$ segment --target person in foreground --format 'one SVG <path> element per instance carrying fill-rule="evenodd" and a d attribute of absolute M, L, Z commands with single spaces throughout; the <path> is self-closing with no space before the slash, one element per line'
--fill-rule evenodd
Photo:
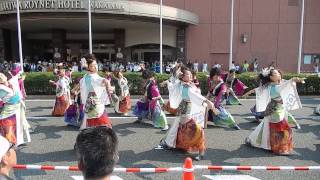
<path fill-rule="evenodd" d="M 11 180 L 13 179 L 9 177 L 9 174 L 14 165 L 17 163 L 16 152 L 14 148 L 15 147 L 14 144 L 10 144 L 8 140 L 2 136 L 0 136 L 0 180 Z"/>
<path fill-rule="evenodd" d="M 80 170 L 83 174 L 85 180 L 112 180 L 115 178 L 111 176 L 115 165 L 119 161 L 118 150 L 118 139 L 115 133 L 112 129 L 105 126 L 97 126 L 99 127 L 85 129 L 81 131 L 77 137 L 75 147 L 77 153 L 78 161 L 78 166 Z"/>
<path fill-rule="evenodd" d="M 204 158 L 206 146 L 205 143 L 205 137 L 203 128 L 205 123 L 205 113 L 207 109 L 211 109 L 214 114 L 218 114 L 217 109 L 215 109 L 214 104 L 200 94 L 198 89 L 192 82 L 192 75 L 190 70 L 183 66 L 179 68 L 180 73 L 176 73 L 180 77 L 175 83 L 167 82 L 169 91 L 169 96 L 170 106 L 178 110 L 178 115 L 175 120 L 166 137 L 162 139 L 160 143 L 156 148 L 157 149 L 171 148 L 180 149 L 189 153 L 194 153 L 199 154 L 193 158 L 198 161 Z"/>
<path fill-rule="evenodd" d="M 296 77 L 289 80 L 281 80 L 281 75 L 277 69 L 269 68 L 270 69 L 265 69 L 260 73 L 259 77 L 261 81 L 261 86 L 255 89 L 256 97 L 256 106 L 257 112 L 262 112 L 263 117 L 265 117 L 259 125 L 245 140 L 246 144 L 250 145 L 254 147 L 270 150 L 274 153 L 278 155 L 289 155 L 293 150 L 293 133 L 288 121 L 291 114 L 287 111 L 298 109 L 302 107 L 296 88 L 296 83 L 303 83 L 305 80 Z"/>

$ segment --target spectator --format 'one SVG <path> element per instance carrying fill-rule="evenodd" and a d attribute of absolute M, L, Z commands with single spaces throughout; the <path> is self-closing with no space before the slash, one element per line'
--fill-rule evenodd
<path fill-rule="evenodd" d="M 196 59 L 196 62 L 193 63 L 193 72 L 194 70 L 196 74 L 198 72 L 198 68 L 199 64 Z"/>
<path fill-rule="evenodd" d="M 17 161 L 16 152 L 14 148 L 14 144 L 10 144 L 8 140 L 2 136 L 0 136 L 0 180 L 11 180 L 13 179 L 9 177 L 9 174 L 14 165 L 16 165 Z"/>
<path fill-rule="evenodd" d="M 216 68 L 221 69 L 222 65 L 220 65 L 220 64 L 215 62 L 213 68 Z"/>
<path fill-rule="evenodd" d="M 233 60 L 230 68 L 230 70 L 236 70 L 235 60 L 234 62 Z"/>
<path fill-rule="evenodd" d="M 319 64 L 317 63 L 315 63 L 314 68 L 314 73 L 319 73 Z"/>
<path fill-rule="evenodd" d="M 259 65 L 257 61 L 257 58 L 255 58 L 253 64 L 254 72 L 258 72 L 258 67 Z"/>
<path fill-rule="evenodd" d="M 207 73 L 208 71 L 208 64 L 204 61 L 203 65 L 202 66 L 202 72 L 203 72 Z"/>
<path fill-rule="evenodd" d="M 236 63 L 235 70 L 237 74 L 241 73 L 240 70 L 240 66 L 241 65 L 237 64 Z"/>
<path fill-rule="evenodd" d="M 87 70 L 86 69 L 87 67 L 87 63 L 85 58 L 83 56 L 80 61 L 81 67 L 81 71 Z"/>
<path fill-rule="evenodd" d="M 273 60 L 272 62 L 269 66 L 269 68 L 275 68 L 275 62 Z"/>
<path fill-rule="evenodd" d="M 243 66 L 242 70 L 244 71 L 242 72 L 248 72 L 249 66 L 249 62 L 248 64 L 247 60 L 245 60 Z"/>
<path fill-rule="evenodd" d="M 110 179 L 115 165 L 119 160 L 118 151 L 118 140 L 116 135 L 114 131 L 110 128 L 103 126 L 98 127 L 86 129 L 82 130 L 78 136 L 77 136 L 75 148 L 78 156 L 78 165 L 83 174 L 85 179 Z"/>

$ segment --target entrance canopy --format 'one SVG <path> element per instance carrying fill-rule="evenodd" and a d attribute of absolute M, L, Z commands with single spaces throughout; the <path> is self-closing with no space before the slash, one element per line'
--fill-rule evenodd
<path fill-rule="evenodd" d="M 122 0 L 92 0 L 91 6 L 93 14 L 108 14 L 119 15 L 148 18 L 154 18 L 159 19 L 160 15 L 160 8 L 158 4 L 154 4 L 141 2 Z M 22 14 L 27 13 L 76 13 L 87 12 L 88 2 L 87 0 L 20 0 L 20 11 Z M 198 24 L 198 16 L 188 11 L 172 7 L 163 6 L 163 20 L 174 21 L 189 24 Z M 0 18 L 2 14 L 3 15 L 16 14 L 16 0 L 0 0 Z"/>

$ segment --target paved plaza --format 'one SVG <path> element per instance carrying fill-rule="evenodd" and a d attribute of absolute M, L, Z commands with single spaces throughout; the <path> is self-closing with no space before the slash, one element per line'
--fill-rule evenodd
<path fill-rule="evenodd" d="M 238 131 L 232 129 L 228 129 L 215 127 L 210 123 L 205 132 L 207 147 L 205 159 L 199 162 L 194 162 L 194 164 L 203 165 L 225 165 L 229 166 L 244 165 L 260 166 L 271 165 L 296 166 L 320 166 L 320 143 L 319 139 L 320 135 L 320 116 L 313 115 L 313 109 L 320 101 L 320 97 L 302 97 L 303 109 L 298 110 L 293 112 L 302 128 L 301 130 L 294 129 L 294 142 L 295 146 L 293 155 L 289 156 L 276 156 L 269 152 L 262 150 L 249 147 L 244 144 L 244 140 L 258 124 L 251 122 L 253 118 L 249 113 L 249 109 L 253 106 L 254 100 L 249 99 L 243 100 L 243 106 L 226 106 L 235 118 L 242 130 Z M 38 98 L 26 101 L 27 109 L 27 116 L 30 123 L 34 129 L 32 136 L 32 142 L 18 150 L 18 164 L 57 165 L 69 166 L 78 164 L 73 146 L 79 129 L 65 125 L 62 117 L 51 117 L 51 110 L 54 103 L 53 99 L 51 99 L 36 97 Z M 113 124 L 113 128 L 116 132 L 119 138 L 119 143 L 120 160 L 117 167 L 181 167 L 184 160 L 187 155 L 180 151 L 156 150 L 154 148 L 165 135 L 166 133 L 152 127 L 151 122 L 147 122 L 140 124 L 132 123 L 137 119 L 133 116 L 127 117 L 122 117 L 113 113 L 113 108 L 107 108 Z M 236 171 L 210 172 L 205 170 L 196 173 L 196 179 L 208 179 L 203 175 L 249 175 L 256 178 L 265 180 L 270 179 L 275 180 L 282 179 L 299 180 L 312 179 L 316 180 L 320 179 L 320 175 L 319 171 L 248 171 L 234 172 Z M 17 170 L 11 175 L 17 179 L 29 179 L 35 180 L 50 179 L 54 180 L 61 179 L 72 179 L 71 176 L 82 175 L 78 172 L 58 171 Z M 125 174 L 116 173 L 115 175 L 127 180 L 140 179 L 181 179 L 181 173 L 167 173 L 155 174 L 151 173 L 143 174 Z M 169 116 L 168 120 L 170 125 L 174 122 L 174 117 Z M 135 105 L 136 99 L 133 102 Z"/>

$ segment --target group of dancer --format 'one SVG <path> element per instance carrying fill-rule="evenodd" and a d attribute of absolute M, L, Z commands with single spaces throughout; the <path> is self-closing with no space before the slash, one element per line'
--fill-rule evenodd
<path fill-rule="evenodd" d="M 156 149 L 180 149 L 193 154 L 196 161 L 204 158 L 206 147 L 206 142 L 204 132 L 208 122 L 212 122 L 216 126 L 228 128 L 241 129 L 231 114 L 224 106 L 224 101 L 228 105 L 242 105 L 237 96 L 246 96 L 256 92 L 256 105 L 252 108 L 252 112 L 259 124 L 253 132 L 245 139 L 245 143 L 251 146 L 266 149 L 280 155 L 289 155 L 293 149 L 292 129 L 290 125 L 301 128 L 289 111 L 301 108 L 300 100 L 296 88 L 296 83 L 302 83 L 304 79 L 296 78 L 289 80 L 283 80 L 279 70 L 271 68 L 263 70 L 259 75 L 260 86 L 243 94 L 247 88 L 236 76 L 234 70 L 230 70 L 228 74 L 224 74 L 219 67 L 211 69 L 208 79 L 208 92 L 206 97 L 202 95 L 196 75 L 181 63 L 177 63 L 171 71 L 171 78 L 159 84 L 163 87 L 167 86 L 169 93 L 169 101 L 165 103 L 160 93 L 154 72 L 145 69 L 141 74 L 144 81 L 144 95 L 136 104 L 132 110 L 134 115 L 138 117 L 137 124 L 149 119 L 155 128 L 159 128 L 163 131 L 168 131 L 166 136 L 160 142 Z M 57 80 L 49 82 L 56 87 L 56 101 L 52 112 L 52 116 L 64 116 L 65 122 L 69 125 L 76 126 L 82 129 L 100 126 L 106 126 L 112 128 L 112 123 L 105 108 L 110 105 L 114 106 L 115 113 L 127 116 L 131 109 L 131 102 L 128 81 L 119 70 L 112 73 L 105 72 L 105 77 L 99 76 L 97 62 L 93 55 L 89 55 L 86 59 L 87 65 L 87 71 L 84 76 L 71 82 L 71 72 L 67 73 L 63 68 L 58 68 L 56 72 Z M 0 116 L 0 133 L 12 142 L 19 145 L 30 141 L 29 126 L 25 116 L 25 107 L 24 103 L 25 95 L 23 87 L 19 81 L 23 80 L 19 72 L 15 71 L 9 81 L 6 75 L 0 73 L 0 98 L 3 104 Z M 169 128 L 166 111 L 177 117 Z"/>

